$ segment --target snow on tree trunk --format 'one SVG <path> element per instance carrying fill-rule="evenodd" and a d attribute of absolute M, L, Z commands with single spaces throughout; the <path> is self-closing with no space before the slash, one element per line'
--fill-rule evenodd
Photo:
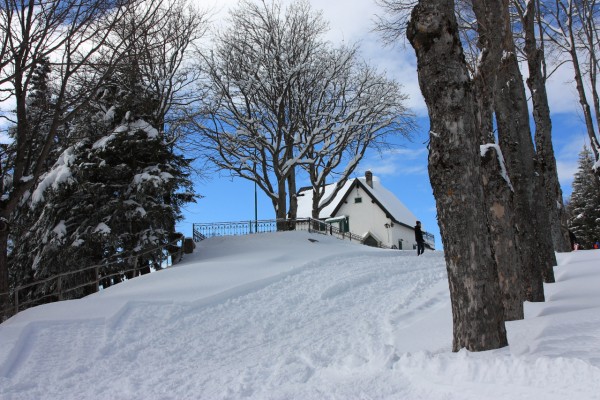
<path fill-rule="evenodd" d="M 526 100 L 524 85 L 516 57 L 512 34 L 508 34 L 504 42 L 504 54 L 498 72 L 498 87 L 495 100 L 496 119 L 498 123 L 499 143 L 507 163 L 507 167 L 515 192 L 516 214 L 522 262 L 524 267 L 525 291 L 525 298 L 530 301 L 544 301 L 543 281 L 554 282 L 553 266 L 556 265 L 548 222 L 538 210 L 545 203 L 539 188 L 539 183 L 535 177 L 534 159 L 535 155 L 529 127 L 529 113 Z"/>
<path fill-rule="evenodd" d="M 435 197 L 440 229 L 445 252 L 453 315 L 453 352 L 465 348 L 474 352 L 507 346 L 507 341 L 496 264 L 491 253 L 488 233 L 485 222 L 486 214 L 480 171 L 479 138 L 474 117 L 472 89 L 458 35 L 453 2 L 445 0 L 422 0 L 414 7 L 407 30 L 407 36 L 417 55 L 419 83 L 428 108 L 430 120 L 430 135 L 429 174 Z"/>
<path fill-rule="evenodd" d="M 494 94 L 497 89 L 497 68 L 502 56 L 502 41 L 506 34 L 508 15 L 504 13 L 501 1 L 473 1 L 473 10 L 479 22 L 477 25 L 478 41 L 477 45 L 481 52 L 474 79 L 474 86 L 476 91 L 478 124 L 481 143 L 481 169 L 486 205 L 491 244 L 498 270 L 498 278 L 503 300 L 505 320 L 523 319 L 522 265 L 517 246 L 514 212 L 513 189 L 506 171 L 502 154 L 495 142 L 493 130 Z"/>
<path fill-rule="evenodd" d="M 513 208 L 514 204 L 513 195 L 510 185 L 499 171 L 503 171 L 503 159 L 496 145 L 482 147 L 481 168 L 483 185 L 485 194 L 488 214 L 488 221 L 493 251 L 498 270 L 498 277 L 504 309 L 504 321 L 524 319 L 523 302 L 523 271 L 515 225 Z"/>

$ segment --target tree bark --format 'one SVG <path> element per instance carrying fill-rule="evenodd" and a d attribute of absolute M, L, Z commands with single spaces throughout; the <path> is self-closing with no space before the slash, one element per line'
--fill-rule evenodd
<path fill-rule="evenodd" d="M 600 160 L 600 143 L 598 140 L 594 127 L 591 110 L 586 94 L 584 85 L 583 76 L 580 65 L 579 56 L 575 45 L 576 41 L 573 24 L 574 11 L 570 7 L 570 12 L 568 16 L 568 22 L 567 22 L 569 38 L 568 39 L 570 45 L 569 50 L 573 67 L 575 81 L 580 103 L 584 116 L 587 131 L 595 161 Z M 594 172 L 600 180 L 600 169 L 596 169 Z"/>
<path fill-rule="evenodd" d="M 498 88 L 495 101 L 496 116 L 499 134 L 499 143 L 507 163 L 507 167 L 515 192 L 517 226 L 522 260 L 524 268 L 524 278 L 525 298 L 530 301 L 544 301 L 543 280 L 550 282 L 554 280 L 552 267 L 556 264 L 551 244 L 547 247 L 550 236 L 547 221 L 540 221 L 539 205 L 544 203 L 540 199 L 536 185 L 534 161 L 535 154 L 529 127 L 529 115 L 523 81 L 517 62 L 512 34 L 508 34 L 504 43 L 504 54 L 498 72 Z"/>
<path fill-rule="evenodd" d="M 514 219 L 514 199 L 510 184 L 501 175 L 502 168 L 499 160 L 503 160 L 502 154 L 498 152 L 498 146 L 492 146 L 482 151 L 482 178 L 488 214 L 488 221 L 493 252 L 498 270 L 498 278 L 501 292 L 504 311 L 504 321 L 524 319 L 523 300 L 523 271 Z"/>
<path fill-rule="evenodd" d="M 428 108 L 430 120 L 429 174 L 435 197 L 441 236 L 444 245 L 453 314 L 453 352 L 465 348 L 474 352 L 507 346 L 507 341 L 496 264 L 491 253 L 487 227 L 481 223 L 486 217 L 480 170 L 479 137 L 476 129 L 472 88 L 458 34 L 453 0 L 422 0 L 414 7 L 407 30 L 407 36 L 417 55 L 419 83 Z"/>
<path fill-rule="evenodd" d="M 497 89 L 497 69 L 502 57 L 502 45 L 506 32 L 508 15 L 504 13 L 501 1 L 473 1 L 473 10 L 477 18 L 478 46 L 481 52 L 474 79 L 474 84 L 477 101 L 477 118 L 482 148 L 481 155 L 481 169 L 487 213 L 487 221 L 494 258 L 497 265 L 499 282 L 504 310 L 504 321 L 524 319 L 523 304 L 522 263 L 519 254 L 515 228 L 513 188 L 504 168 L 504 160 L 501 152 L 496 143 L 493 131 L 494 95 Z"/>
<path fill-rule="evenodd" d="M 278 190 L 277 195 L 277 199 L 273 199 L 273 204 L 276 216 L 277 224 L 277 231 L 283 231 L 287 230 L 287 225 L 286 221 L 287 213 L 287 207 L 286 184 L 286 179 L 278 178 L 277 182 Z"/>

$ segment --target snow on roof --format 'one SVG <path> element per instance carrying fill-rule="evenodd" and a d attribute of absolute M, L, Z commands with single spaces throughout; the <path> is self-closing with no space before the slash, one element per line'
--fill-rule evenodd
<path fill-rule="evenodd" d="M 307 218 L 312 216 L 312 188 L 308 188 L 307 190 L 301 190 L 300 194 L 298 197 L 298 205 L 297 214 L 298 218 Z M 327 218 L 331 217 L 334 210 L 342 199 L 351 186 L 354 180 L 348 180 L 339 192 L 338 192 L 334 201 L 324 208 L 320 213 L 320 218 Z M 331 195 L 335 186 L 333 183 L 325 187 L 325 193 L 321 201 L 322 202 Z"/>
<path fill-rule="evenodd" d="M 336 208 L 343 199 L 355 181 L 359 181 L 362 185 L 381 205 L 392 217 L 397 222 L 412 226 L 416 223 L 417 217 L 391 192 L 382 185 L 378 177 L 373 176 L 373 188 L 368 186 L 364 177 L 352 179 L 348 181 L 335 197 L 334 201 L 323 209 L 320 214 L 320 218 L 327 218 L 331 217 Z M 297 214 L 299 218 L 306 218 L 311 216 L 312 204 L 312 190 L 310 189 L 301 192 L 302 195 L 298 197 L 298 210 Z M 324 199 L 328 197 L 333 191 L 334 184 L 326 185 Z"/>

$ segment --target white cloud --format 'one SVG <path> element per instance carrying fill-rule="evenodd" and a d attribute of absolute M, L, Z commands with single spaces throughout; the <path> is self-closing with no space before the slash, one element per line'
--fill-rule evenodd
<path fill-rule="evenodd" d="M 380 155 L 376 154 L 370 156 L 364 159 L 361 163 L 361 169 L 360 174 L 367 170 L 371 170 L 375 175 L 384 176 L 404 176 L 427 175 L 427 149 L 418 149 L 402 148 L 386 151 Z"/>
<path fill-rule="evenodd" d="M 416 149 L 412 148 L 400 148 L 396 149 L 392 149 L 384 154 L 395 155 L 400 156 L 406 159 L 411 159 L 411 160 L 420 158 L 427 157 L 427 149 L 425 148 Z"/>
<path fill-rule="evenodd" d="M 578 112 L 580 108 L 578 97 L 574 80 L 574 75 L 573 70 L 570 64 L 563 64 L 548 80 L 546 86 L 550 108 L 553 113 L 569 113 Z"/>
<path fill-rule="evenodd" d="M 578 167 L 578 163 L 577 160 L 561 161 L 557 160 L 557 168 L 558 176 L 561 187 L 565 193 L 563 194 L 570 194 L 571 190 L 571 186 L 573 181 L 574 175 L 577 171 Z"/>

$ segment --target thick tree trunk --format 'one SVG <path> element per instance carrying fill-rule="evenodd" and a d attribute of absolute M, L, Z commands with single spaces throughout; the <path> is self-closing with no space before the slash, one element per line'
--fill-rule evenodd
<path fill-rule="evenodd" d="M 482 153 L 482 178 L 488 214 L 488 221 L 493 252 L 497 265 L 499 282 L 504 310 L 504 321 L 524 319 L 523 303 L 523 271 L 514 219 L 514 206 L 513 193 L 509 183 L 502 177 L 500 160 L 503 160 L 502 153 L 498 154 L 498 146 L 488 146 Z"/>
<path fill-rule="evenodd" d="M 487 228 L 485 223 L 486 215 L 480 172 L 479 138 L 476 130 L 472 90 L 457 30 L 453 2 L 446 0 L 420 0 L 413 10 L 407 31 L 407 36 L 417 55 L 420 87 L 428 107 L 430 119 L 430 138 L 429 173 L 436 201 L 439 225 L 445 252 L 453 314 L 453 351 L 463 348 L 473 351 L 487 350 L 507 346 L 507 341 L 496 265 L 491 252 Z"/>
<path fill-rule="evenodd" d="M 474 79 L 474 84 L 477 101 L 477 118 L 482 148 L 481 161 L 481 169 L 487 213 L 487 220 L 492 248 L 498 271 L 498 277 L 503 303 L 505 321 L 523 319 L 523 305 L 522 264 L 519 255 L 515 226 L 513 190 L 508 177 L 503 169 L 504 161 L 502 154 L 496 145 L 493 130 L 494 94 L 497 89 L 497 69 L 502 57 L 502 44 L 506 33 L 508 15 L 504 13 L 502 1 L 473 1 L 473 7 L 478 23 L 478 44 L 481 54 Z"/>
<path fill-rule="evenodd" d="M 277 199 L 273 200 L 273 203 L 277 221 L 277 231 L 283 231 L 287 230 L 287 222 L 285 221 L 287 216 L 287 208 L 286 183 L 284 179 L 278 179 L 278 195 Z"/>
<path fill-rule="evenodd" d="M 543 280 L 543 270 L 548 281 L 553 281 L 552 269 L 556 262 L 548 258 L 548 250 L 554 256 L 550 242 L 550 248 L 546 250 L 546 242 L 550 240 L 550 234 L 548 230 L 538 232 L 542 235 L 545 231 L 549 237 L 545 238 L 536 235 L 536 228 L 544 228 L 540 223 L 536 208 L 545 203 L 538 201 L 536 186 L 534 163 L 535 156 L 529 128 L 529 112 L 527 106 L 523 81 L 514 51 L 514 46 L 511 35 L 506 41 L 505 53 L 500 66 L 498 76 L 498 90 L 496 94 L 496 115 L 498 126 L 500 146 L 506 160 L 508 172 L 515 190 L 516 218 L 522 260 L 524 268 L 524 278 L 525 298 L 530 301 L 544 301 Z"/>
<path fill-rule="evenodd" d="M 288 190 L 289 209 L 286 217 L 290 220 L 288 227 L 289 230 L 295 230 L 295 221 L 297 217 L 298 202 L 297 197 L 296 174 L 293 168 L 287 179 L 288 183 Z"/>
<path fill-rule="evenodd" d="M 542 211 L 547 209 L 554 251 L 565 252 L 570 251 L 570 242 L 566 222 L 566 218 L 561 189 L 558 179 L 556 163 L 552 142 L 552 126 L 546 88 L 546 80 L 542 68 L 544 56 L 543 50 L 538 47 L 535 35 L 536 5 L 538 1 L 530 1 L 523 17 L 523 24 L 525 35 L 525 43 L 524 50 L 527 57 L 529 76 L 527 83 L 532 96 L 533 110 L 533 116 L 535 123 L 535 139 L 537 159 L 536 169 L 542 184 L 541 189 L 545 195 L 545 207 L 539 207 Z"/>
<path fill-rule="evenodd" d="M 320 218 L 319 211 L 319 205 L 320 199 L 318 191 L 313 186 L 312 193 L 312 204 L 311 202 L 312 209 L 311 214 L 313 219 L 318 219 Z M 328 216 L 324 215 L 323 217 L 324 219 Z"/>

